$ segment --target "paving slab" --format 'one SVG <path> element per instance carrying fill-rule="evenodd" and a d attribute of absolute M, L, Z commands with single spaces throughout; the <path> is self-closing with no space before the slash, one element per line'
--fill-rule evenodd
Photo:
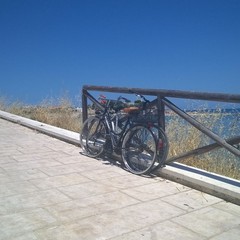
<path fill-rule="evenodd" d="M 110 240 L 130 240 L 134 239 L 151 240 L 155 239 L 164 240 L 176 240 L 180 239 L 189 240 L 202 240 L 206 239 L 205 237 L 201 236 L 194 232 L 189 229 L 185 228 L 180 225 L 170 221 L 165 221 L 163 222 L 157 223 L 142 229 L 128 233 L 113 238 Z"/>
<path fill-rule="evenodd" d="M 215 240 L 228 239 L 239 239 L 240 227 L 240 206 L 211 195 L 163 178 L 159 176 L 143 177 L 131 174 L 113 162 L 90 158 L 81 154 L 81 148 L 40 133 L 36 131 L 8 121 L 0 119 L 0 240 L 39 240 L 48 239 L 65 240 L 94 239 L 98 240 L 109 239 L 200 239 L 211 239 Z"/>
<path fill-rule="evenodd" d="M 223 210 L 218 209 L 214 208 L 214 204 L 213 206 L 209 206 L 189 213 L 185 215 L 179 216 L 172 220 L 173 222 L 178 223 L 178 224 L 199 234 L 208 238 L 213 237 L 213 236 L 222 234 L 222 232 L 225 232 L 230 230 L 233 228 L 239 227 L 240 223 L 240 217 Z"/>

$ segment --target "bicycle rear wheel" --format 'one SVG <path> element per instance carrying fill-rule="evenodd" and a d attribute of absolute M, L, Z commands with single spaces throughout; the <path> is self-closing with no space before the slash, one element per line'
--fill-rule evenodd
<path fill-rule="evenodd" d="M 150 172 L 153 165 L 156 159 L 157 153 L 157 144 L 156 139 L 152 131 L 146 127 L 142 125 L 138 125 L 129 129 L 126 134 L 123 140 L 122 147 L 122 158 L 125 165 L 127 169 L 131 172 L 135 174 L 146 174 Z"/>
<path fill-rule="evenodd" d="M 154 134 L 156 138 L 157 142 L 157 155 L 156 160 L 151 170 L 152 172 L 157 170 L 161 167 L 163 166 L 168 154 L 169 150 L 169 142 L 166 134 L 163 129 L 158 127 L 159 126 L 153 126 L 151 129 L 151 130 Z"/>
<path fill-rule="evenodd" d="M 93 116 L 95 117 L 90 117 L 84 122 L 81 133 L 80 134 L 80 142 L 81 146 L 88 156 L 93 157 L 97 157 L 101 155 L 103 153 L 105 144 L 106 144 L 106 136 L 107 134 L 105 125 L 103 121 L 97 117 Z"/>

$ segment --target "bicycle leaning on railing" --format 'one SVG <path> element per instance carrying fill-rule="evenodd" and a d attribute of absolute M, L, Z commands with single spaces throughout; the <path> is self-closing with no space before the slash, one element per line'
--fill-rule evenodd
<path fill-rule="evenodd" d="M 163 129 L 158 127 L 157 120 L 156 109 L 152 109 L 150 102 L 143 95 L 138 95 L 142 100 L 136 104 L 132 105 L 129 104 L 129 100 L 120 96 L 117 100 L 111 100 L 101 96 L 100 101 L 103 107 L 103 110 L 97 109 L 95 116 L 91 116 L 84 122 L 80 136 L 80 144 L 87 155 L 91 157 L 100 157 L 107 154 L 108 155 L 114 153 L 121 157 L 126 168 L 131 172 L 135 174 L 147 174 L 157 169 L 163 165 L 168 153 L 169 146 L 167 137 Z"/>

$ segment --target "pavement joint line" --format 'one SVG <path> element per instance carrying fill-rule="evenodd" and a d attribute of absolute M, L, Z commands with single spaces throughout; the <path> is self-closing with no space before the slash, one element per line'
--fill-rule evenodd
<path fill-rule="evenodd" d="M 196 168 L 192 167 L 179 163 L 172 163 L 161 168 L 156 174 L 160 177 L 174 181 L 194 189 L 207 193 L 238 205 L 240 205 L 240 181 L 220 175 L 209 172 Z M 11 122 L 33 129 L 50 136 L 72 144 L 80 146 L 79 137 L 79 133 L 78 133 L 63 129 L 50 125 L 37 121 L 29 119 L 19 116 L 0 110 L 0 118 L 4 119 Z"/>

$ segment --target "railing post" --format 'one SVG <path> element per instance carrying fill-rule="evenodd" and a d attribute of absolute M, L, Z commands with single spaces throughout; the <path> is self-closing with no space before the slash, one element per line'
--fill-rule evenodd
<path fill-rule="evenodd" d="M 165 131 L 165 106 L 162 100 L 162 99 L 161 95 L 157 95 L 157 102 L 158 118 L 158 123 L 163 130 Z"/>
<path fill-rule="evenodd" d="M 84 122 L 88 117 L 87 101 L 86 91 L 87 92 L 85 89 L 82 89 L 82 122 Z"/>

